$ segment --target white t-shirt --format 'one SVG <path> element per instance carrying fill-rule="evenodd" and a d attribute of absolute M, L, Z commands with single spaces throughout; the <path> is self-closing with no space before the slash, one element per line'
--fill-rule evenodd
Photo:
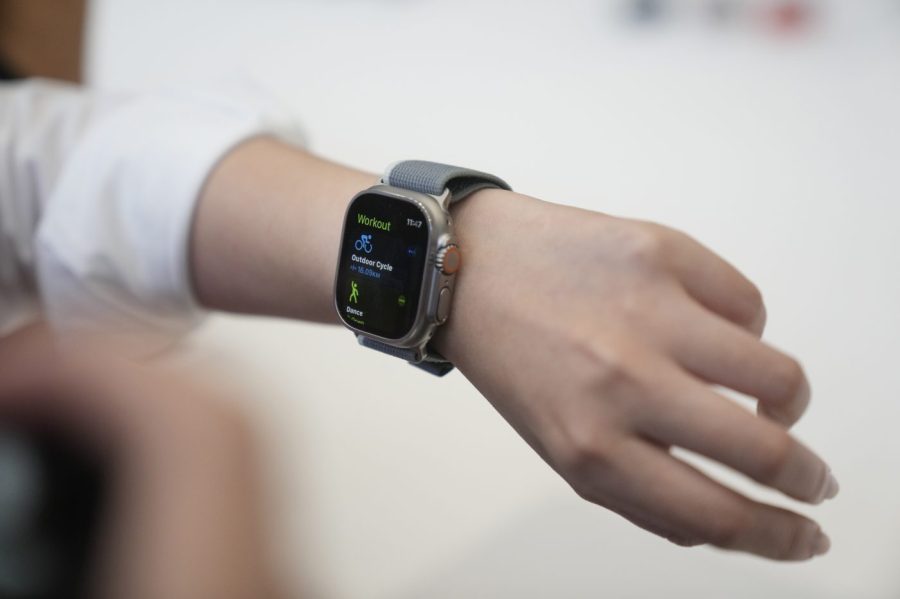
<path fill-rule="evenodd" d="M 193 210 L 206 178 L 222 156 L 243 140 L 261 134 L 277 134 L 294 142 L 302 138 L 298 129 L 267 96 L 240 91 L 173 91 L 129 97 L 104 95 L 56 82 L 35 80 L 0 84 L 0 332 L 5 332 L 41 312 L 55 327 L 66 330 L 107 323 L 126 328 L 136 327 L 176 335 L 193 325 L 202 314 L 192 295 L 187 251 Z"/>

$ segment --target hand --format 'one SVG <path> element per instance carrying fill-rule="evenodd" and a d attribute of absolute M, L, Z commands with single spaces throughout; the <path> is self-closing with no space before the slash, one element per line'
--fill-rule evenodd
<path fill-rule="evenodd" d="M 276 593 L 268 563 L 252 435 L 245 419 L 220 399 L 222 394 L 178 375 L 124 361 L 104 351 L 100 346 L 82 347 L 77 357 L 53 352 L 48 336 L 41 328 L 33 328 L 0 340 L 0 417 L 53 429 L 103 459 L 110 469 L 111 497 L 103 518 L 91 597 L 167 598 L 214 597 L 242 599 L 275 597 Z"/>
<path fill-rule="evenodd" d="M 760 341 L 766 312 L 758 289 L 730 265 L 684 234 L 656 225 L 555 205 L 503 191 L 489 189 L 453 208 L 463 257 L 451 319 L 435 339 L 438 347 L 487 398 L 521 435 L 583 498 L 615 511 L 643 528 L 684 546 L 705 543 L 781 560 L 801 560 L 827 552 L 830 542 L 815 522 L 792 512 L 750 500 L 715 481 L 670 453 L 677 446 L 713 459 L 798 500 L 816 504 L 837 494 L 838 485 L 826 464 L 785 430 L 805 411 L 811 392 L 799 362 Z M 757 399 L 760 419 L 721 395 L 711 385 L 721 385 Z"/>

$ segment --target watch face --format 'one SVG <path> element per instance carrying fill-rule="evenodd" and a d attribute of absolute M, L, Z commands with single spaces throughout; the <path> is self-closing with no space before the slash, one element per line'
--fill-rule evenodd
<path fill-rule="evenodd" d="M 390 339 L 400 339 L 407 335 L 414 325 L 419 305 L 429 239 L 429 224 L 425 212 L 414 203 L 386 195 L 372 192 L 358 196 L 350 206 L 345 223 L 335 290 L 337 308 L 342 319 L 351 327 L 367 333 Z"/>

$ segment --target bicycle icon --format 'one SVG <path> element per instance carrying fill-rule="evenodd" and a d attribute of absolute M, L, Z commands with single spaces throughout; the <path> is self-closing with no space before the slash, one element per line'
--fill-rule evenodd
<path fill-rule="evenodd" d="M 357 251 L 365 251 L 366 253 L 370 253 L 373 251 L 372 236 L 371 234 L 367 235 L 363 233 L 360 238 L 356 241 L 354 246 Z"/>

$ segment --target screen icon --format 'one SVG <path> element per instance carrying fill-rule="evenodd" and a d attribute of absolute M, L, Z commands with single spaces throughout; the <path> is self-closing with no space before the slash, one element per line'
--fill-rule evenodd
<path fill-rule="evenodd" d="M 403 307 L 407 304 L 407 299 L 405 295 L 399 295 L 397 301 L 399 307 Z"/>
<path fill-rule="evenodd" d="M 359 292 L 358 285 L 356 281 L 351 281 L 351 292 L 349 298 L 349 302 L 354 303 L 358 303 L 359 296 Z"/>
<path fill-rule="evenodd" d="M 360 238 L 356 241 L 354 246 L 357 251 L 365 251 L 366 253 L 370 253 L 373 251 L 372 236 L 371 234 L 362 234 Z"/>

